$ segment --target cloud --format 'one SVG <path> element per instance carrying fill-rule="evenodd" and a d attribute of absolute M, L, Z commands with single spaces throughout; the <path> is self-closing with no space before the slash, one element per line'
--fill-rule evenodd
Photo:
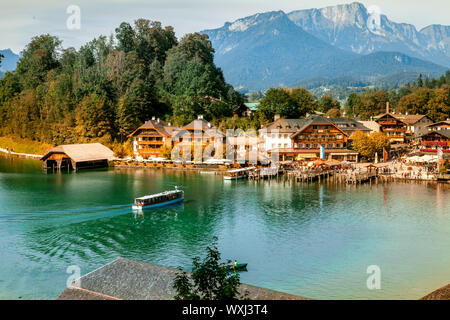
<path fill-rule="evenodd" d="M 45 33 L 50 33 L 62 38 L 64 47 L 71 46 L 78 47 L 100 35 L 110 35 L 119 24 L 124 21 L 132 22 L 138 18 L 144 18 L 161 21 L 163 25 L 173 25 L 178 37 L 188 33 L 222 26 L 227 21 L 233 21 L 241 17 L 264 11 L 281 10 L 288 12 L 292 10 L 326 6 L 353 2 L 353 0 L 207 0 L 59 0 L 13 0 L 3 4 L 0 13 L 0 48 L 11 48 L 17 52 L 23 49 L 33 36 Z M 378 5 L 384 13 L 396 21 L 412 23 L 420 27 L 433 23 L 450 24 L 449 18 L 450 2 L 446 0 L 427 0 L 426 2 L 417 0 L 361 0 L 366 6 L 373 5 Z M 66 11 L 67 7 L 73 4 L 81 7 L 81 30 L 68 30 L 65 25 L 68 15 Z"/>

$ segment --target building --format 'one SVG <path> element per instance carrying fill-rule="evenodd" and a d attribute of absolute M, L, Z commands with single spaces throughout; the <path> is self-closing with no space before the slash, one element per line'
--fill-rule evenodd
<path fill-rule="evenodd" d="M 259 148 L 264 151 L 269 152 L 275 149 L 287 149 L 292 148 L 292 144 L 291 135 L 297 132 L 304 125 L 305 119 L 281 119 L 279 115 L 276 115 L 273 122 L 269 124 L 263 128 L 259 130 Z"/>
<path fill-rule="evenodd" d="M 377 132 L 380 132 L 380 125 L 375 121 L 357 121 L 362 125 L 370 130 L 369 134 Z"/>
<path fill-rule="evenodd" d="M 108 161 L 115 159 L 114 158 L 114 152 L 100 143 L 90 143 L 88 144 L 82 144 L 60 145 L 52 149 L 45 155 L 41 159 L 44 169 L 53 169 L 62 170 L 60 169 L 74 170 L 92 168 L 97 168 L 108 167 Z"/>
<path fill-rule="evenodd" d="M 348 150 L 348 140 L 349 134 L 340 128 L 337 124 L 353 124 L 353 121 L 347 122 L 342 121 L 335 123 L 331 119 L 316 115 L 311 115 L 304 119 L 280 119 L 277 117 L 274 122 L 260 130 L 260 144 L 269 154 L 278 153 L 281 161 L 290 160 L 301 160 L 299 159 L 311 160 L 320 158 L 320 147 L 324 148 L 326 158 L 330 160 L 347 161 L 358 162 L 358 152 Z M 355 125 L 355 127 L 351 126 L 347 129 L 353 130 L 360 126 Z"/>
<path fill-rule="evenodd" d="M 245 103 L 243 104 L 235 110 L 235 114 L 236 114 L 239 116 L 248 117 L 258 110 L 260 103 L 258 102 L 254 102 L 256 103 Z"/>
<path fill-rule="evenodd" d="M 376 122 L 380 127 L 380 131 L 388 136 L 391 143 L 405 143 L 406 139 L 406 135 L 408 128 L 408 124 L 395 116 L 389 113 L 385 113 L 376 117 Z"/>
<path fill-rule="evenodd" d="M 336 120 L 317 116 L 311 116 L 306 118 L 302 127 L 294 134 L 291 137 L 293 145 L 293 149 L 296 153 L 298 158 L 311 159 L 320 157 L 320 148 L 324 148 L 325 153 L 324 158 L 331 160 L 343 161 L 358 162 L 358 152 L 354 151 L 348 149 L 348 139 L 350 134 L 341 129 L 338 125 L 349 124 L 354 124 L 352 121 L 342 121 L 333 122 Z M 356 131 L 358 126 L 355 124 L 355 127 L 351 126 L 350 132 Z"/>
<path fill-rule="evenodd" d="M 211 156 L 215 156 L 214 150 L 218 143 L 221 145 L 224 151 L 226 150 L 226 137 L 224 133 L 203 118 L 203 115 L 199 115 L 197 120 L 193 121 L 187 125 L 178 129 L 173 132 L 173 147 L 179 146 L 180 147 L 185 147 L 189 145 L 193 153 L 195 146 L 201 146 L 203 152 L 207 148 L 211 148 Z M 194 154 L 194 161 L 197 157 Z M 223 154 L 218 157 L 223 158 Z"/>
<path fill-rule="evenodd" d="M 400 115 L 395 115 L 396 118 L 406 123 L 407 125 L 407 133 L 415 138 L 417 138 L 428 132 L 427 126 L 431 125 L 433 123 L 432 121 L 428 116 L 424 115 L 407 115 L 409 114 L 404 115 L 398 114 Z"/>
<path fill-rule="evenodd" d="M 366 133 L 369 134 L 373 131 L 371 128 L 367 127 L 362 123 L 357 121 L 357 120 L 349 118 L 328 118 L 328 120 L 335 124 L 338 128 L 345 132 L 350 136 L 355 132 L 357 131 L 361 131 Z"/>
<path fill-rule="evenodd" d="M 444 153 L 450 153 L 450 130 L 441 130 L 439 131 L 431 131 L 425 134 L 420 137 L 421 143 L 421 152 L 430 153 L 437 153 L 439 147 L 442 149 Z"/>
<path fill-rule="evenodd" d="M 431 131 L 442 131 L 449 130 L 450 132 L 450 120 L 447 119 L 446 121 L 442 121 L 432 124 L 431 124 L 426 127 L 428 132 Z"/>
<path fill-rule="evenodd" d="M 172 125 L 154 117 L 151 120 L 147 121 L 141 126 L 130 134 L 128 137 L 133 138 L 133 148 L 135 156 L 145 158 L 160 157 L 162 156 L 160 151 L 163 146 L 170 148 L 172 148 L 172 135 L 175 130 L 179 129 L 179 127 L 171 126 Z"/>

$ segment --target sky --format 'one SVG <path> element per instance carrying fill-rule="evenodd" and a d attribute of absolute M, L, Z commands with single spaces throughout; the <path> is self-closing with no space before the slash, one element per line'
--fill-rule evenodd
<path fill-rule="evenodd" d="M 260 12 L 282 10 L 288 12 L 295 10 L 324 7 L 334 5 L 355 2 L 343 0 L 189 0 L 71 0 L 10 0 L 1 4 L 0 11 L 0 49 L 10 48 L 18 54 L 34 36 L 47 33 L 58 36 L 63 42 L 63 47 L 67 48 L 72 46 L 78 49 L 82 45 L 100 35 L 110 35 L 121 22 L 126 21 L 131 23 L 138 18 L 160 21 L 164 25 L 173 25 L 178 38 L 187 33 L 221 27 L 225 22 L 234 20 Z M 433 24 L 450 25 L 450 0 L 360 0 L 367 8 L 375 4 L 381 9 L 381 13 L 387 15 L 391 21 L 414 24 L 418 30 L 428 25 Z M 71 19 L 73 11 L 67 13 L 67 8 L 72 5 L 76 5 L 80 10 L 80 23 L 77 29 L 77 19 Z M 71 28 L 66 27 L 69 19 Z"/>

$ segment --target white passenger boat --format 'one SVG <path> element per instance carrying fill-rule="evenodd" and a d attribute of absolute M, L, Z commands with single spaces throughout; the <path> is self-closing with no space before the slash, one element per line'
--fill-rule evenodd
<path fill-rule="evenodd" d="M 144 210 L 156 208 L 171 205 L 180 202 L 184 201 L 184 191 L 180 190 L 175 186 L 175 190 L 167 191 L 157 194 L 150 195 L 138 198 L 136 198 L 134 203 L 131 209 L 141 211 L 139 210 Z"/>
<path fill-rule="evenodd" d="M 250 168 L 245 168 L 232 170 L 228 171 L 226 175 L 224 175 L 224 180 L 233 180 L 242 179 L 248 177 L 248 173 L 256 168 L 252 167 Z"/>

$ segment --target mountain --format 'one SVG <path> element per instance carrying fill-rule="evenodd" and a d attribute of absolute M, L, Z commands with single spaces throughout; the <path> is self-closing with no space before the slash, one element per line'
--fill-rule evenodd
<path fill-rule="evenodd" d="M 3 54 L 4 58 L 2 58 L 0 69 L 0 77 L 2 77 L 5 72 L 8 71 L 12 71 L 16 69 L 16 66 L 20 56 L 16 54 L 10 49 L 5 49 L 7 50 L 0 50 L 0 53 Z"/>
<path fill-rule="evenodd" d="M 361 82 L 373 84 L 382 81 L 392 81 L 392 83 L 404 83 L 417 78 L 419 72 L 428 75 L 442 75 L 450 66 L 450 27 L 438 25 L 429 26 L 419 31 L 411 24 L 391 22 L 386 15 L 380 15 L 380 26 L 375 29 L 369 28 L 368 23 L 371 14 L 362 3 L 355 3 L 316 9 L 294 11 L 287 14 L 282 11 L 262 13 L 225 23 L 221 28 L 202 31 L 208 35 L 216 51 L 215 56 L 215 63 L 223 69 L 226 80 L 238 88 L 246 88 L 252 90 L 266 89 L 272 86 L 292 86 L 313 79 L 322 79 L 326 81 L 345 78 L 344 82 Z"/>
<path fill-rule="evenodd" d="M 294 11 L 288 14 L 289 19 L 306 31 L 327 42 L 339 48 L 361 54 L 368 54 L 378 51 L 388 51 L 399 52 L 446 66 L 450 68 L 450 26 L 432 25 L 419 31 L 411 24 L 393 22 L 385 15 L 381 14 L 379 27 L 371 30 L 368 25 L 371 15 L 363 4 L 356 2 L 349 4 L 333 6 L 320 9 L 314 9 Z"/>
<path fill-rule="evenodd" d="M 414 81 L 419 74 L 436 77 L 442 75 L 448 69 L 427 61 L 411 57 L 401 53 L 395 52 L 377 52 L 342 62 L 338 64 L 332 63 L 315 72 L 320 77 L 326 77 L 332 74 L 333 78 L 348 77 L 364 81 L 372 82 L 384 77 L 406 73 L 415 74 Z"/>
<path fill-rule="evenodd" d="M 215 49 L 215 63 L 221 67 L 228 82 L 232 83 L 235 87 L 257 89 L 291 84 L 296 81 L 313 77 L 316 71 L 332 62 L 337 64 L 356 57 L 356 54 L 336 48 L 329 44 L 306 32 L 291 21 L 285 13 L 281 11 L 258 14 L 240 19 L 232 23 L 228 22 L 220 29 L 201 31 L 208 35 Z"/>

